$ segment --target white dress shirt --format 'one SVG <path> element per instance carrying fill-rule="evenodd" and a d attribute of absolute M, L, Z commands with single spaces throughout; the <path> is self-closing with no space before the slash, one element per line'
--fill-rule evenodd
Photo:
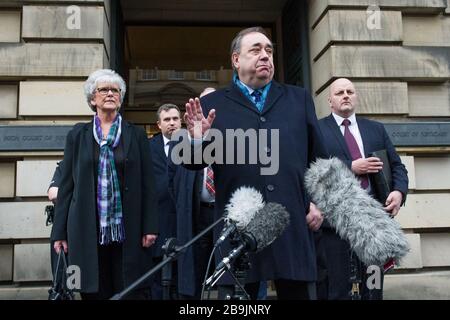
<path fill-rule="evenodd" d="M 354 137 L 358 145 L 362 158 L 366 158 L 365 157 L 363 142 L 361 136 L 356 119 L 356 117 L 354 113 L 349 117 L 347 118 L 351 123 L 350 122 L 349 129 L 350 131 Z M 343 120 L 346 119 L 334 113 L 332 113 L 333 116 L 336 122 L 339 127 L 342 134 L 344 137 L 345 126 L 342 125 Z"/>
<path fill-rule="evenodd" d="M 170 139 L 167 138 L 163 135 L 164 150 L 166 155 L 166 157 L 168 157 L 169 149 L 169 145 Z"/>

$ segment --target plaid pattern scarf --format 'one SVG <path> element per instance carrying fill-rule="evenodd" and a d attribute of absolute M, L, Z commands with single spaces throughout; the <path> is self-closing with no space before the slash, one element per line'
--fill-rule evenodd
<path fill-rule="evenodd" d="M 93 131 L 94 137 L 100 148 L 98 171 L 97 198 L 97 206 L 100 223 L 100 237 L 99 241 L 101 245 L 106 245 L 112 242 L 123 242 L 125 237 L 123 224 L 122 207 L 119 182 L 115 166 L 113 150 L 119 144 L 121 135 L 121 124 L 122 118 L 118 113 L 109 131 L 107 138 L 103 139 L 103 135 L 101 127 L 100 120 L 96 114 L 94 117 L 94 122 Z"/>

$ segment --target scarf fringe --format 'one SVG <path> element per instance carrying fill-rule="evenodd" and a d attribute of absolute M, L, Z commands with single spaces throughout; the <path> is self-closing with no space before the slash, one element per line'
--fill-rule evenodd
<path fill-rule="evenodd" d="M 115 223 L 107 226 L 101 226 L 100 229 L 100 244 L 103 245 L 107 245 L 113 242 L 117 242 L 121 243 L 123 242 L 125 238 L 125 234 L 123 225 L 120 221 L 119 223 Z"/>

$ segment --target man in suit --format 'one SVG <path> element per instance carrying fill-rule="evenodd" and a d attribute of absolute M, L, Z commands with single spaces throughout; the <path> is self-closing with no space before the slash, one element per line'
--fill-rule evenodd
<path fill-rule="evenodd" d="M 383 164 L 379 158 L 368 156 L 373 152 L 386 149 L 392 176 L 392 191 L 384 204 L 386 213 L 394 217 L 399 212 L 400 206 L 404 203 L 408 189 L 408 181 L 407 172 L 385 130 L 383 124 L 356 116 L 355 112 L 358 104 L 358 95 L 352 82 L 344 78 L 336 79 L 331 85 L 328 102 L 332 113 L 319 121 L 320 127 L 330 155 L 335 156 L 342 160 L 361 182 L 361 186 L 369 192 L 373 193 L 370 182 L 369 175 L 377 172 L 383 168 Z M 318 285 L 319 299 L 349 299 L 352 285 L 349 279 L 355 276 L 361 280 L 361 299 L 382 299 L 382 274 L 381 278 L 381 288 L 370 289 L 367 285 L 367 280 L 370 275 L 366 272 L 368 266 L 364 266 L 350 250 L 348 243 L 340 238 L 332 227 L 325 221 L 321 228 L 322 232 L 320 240 L 320 251 L 326 258 L 325 266 L 327 277 Z"/>
<path fill-rule="evenodd" d="M 169 158 L 169 187 L 176 202 L 177 214 L 177 239 L 180 244 L 186 243 L 214 222 L 215 192 L 213 177 L 213 172 L 210 166 L 200 170 L 189 170 L 182 166 L 173 164 Z M 202 285 L 207 268 L 208 260 L 213 247 L 213 242 L 212 231 L 202 237 L 192 246 L 188 248 L 178 259 L 178 290 L 180 298 L 189 299 L 200 299 L 201 295 Z M 200 95 L 202 97 L 217 90 L 211 87 L 204 89 Z"/>
<path fill-rule="evenodd" d="M 169 183 L 167 166 L 168 160 L 169 144 L 172 133 L 179 129 L 181 125 L 180 110 L 175 104 L 163 104 L 157 111 L 157 124 L 162 133 L 156 135 L 149 140 L 150 149 L 153 156 L 153 169 L 156 179 L 156 191 L 158 199 L 159 227 L 160 233 L 153 248 L 153 260 L 155 264 L 161 262 L 164 254 L 162 248 L 167 238 L 175 237 L 177 224 L 175 204 L 168 190 Z M 152 289 L 152 299 L 162 299 L 161 271 L 154 278 Z"/>
<path fill-rule="evenodd" d="M 250 186 L 260 191 L 266 202 L 276 202 L 285 206 L 290 216 L 290 223 L 279 237 L 271 244 L 260 252 L 250 255 L 251 268 L 247 271 L 246 289 L 254 300 L 256 297 L 260 281 L 274 280 L 279 299 L 308 299 L 314 297 L 316 274 L 315 250 L 312 231 L 318 229 L 322 222 L 322 215 L 309 200 L 303 188 L 303 177 L 307 167 L 317 156 L 326 157 L 312 98 L 303 88 L 281 84 L 274 81 L 273 44 L 261 27 L 242 29 L 231 43 L 231 61 L 235 74 L 229 87 L 209 94 L 200 99 L 190 99 L 186 106 L 185 119 L 190 136 L 194 138 L 193 144 L 198 146 L 198 140 L 203 138 L 211 127 L 221 133 L 223 138 L 223 160 L 232 152 L 234 160 L 223 163 L 217 161 L 212 164 L 215 177 L 216 196 L 215 221 L 223 215 L 225 206 L 234 191 L 241 186 Z M 244 144 L 241 148 L 235 146 L 234 141 L 228 141 L 227 132 L 240 130 L 258 132 L 263 129 L 267 130 L 270 142 L 264 146 Z M 267 163 L 258 158 L 256 162 L 249 161 L 250 152 L 255 149 L 273 160 L 278 159 L 279 163 L 271 163 L 273 172 L 266 172 Z M 221 278 L 221 284 L 234 284 L 233 278 Z M 236 158 L 244 152 L 245 163 L 237 163 Z M 193 165 L 184 164 L 190 168 L 197 169 L 207 164 Z M 202 148 L 195 148 L 195 152 L 202 152 Z M 202 128 L 194 132 L 195 125 Z M 204 140 L 203 147 L 208 143 Z"/>

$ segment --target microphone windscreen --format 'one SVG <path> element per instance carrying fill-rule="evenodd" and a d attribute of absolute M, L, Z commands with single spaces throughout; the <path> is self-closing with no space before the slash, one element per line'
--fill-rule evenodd
<path fill-rule="evenodd" d="M 275 203 L 267 203 L 249 223 L 245 229 L 244 232 L 251 235 L 254 239 L 257 246 L 255 251 L 259 251 L 270 245 L 276 238 L 280 236 L 289 223 L 290 218 L 288 213 L 282 205 Z"/>
<path fill-rule="evenodd" d="M 234 191 L 228 203 L 225 208 L 226 214 L 226 219 L 231 220 L 235 223 L 238 230 L 241 231 L 245 228 L 259 210 L 263 208 L 265 204 L 261 193 L 255 189 L 250 187 L 241 187 Z"/>
<path fill-rule="evenodd" d="M 409 245 L 399 223 L 388 215 L 381 204 L 360 187 L 360 183 L 355 176 L 345 165 L 342 161 L 335 157 L 330 159 L 319 159 L 309 167 L 305 176 L 305 186 L 312 200 L 324 215 L 328 222 L 336 231 L 340 237 L 348 242 L 351 248 L 365 265 L 382 265 L 391 258 L 399 262 L 401 258 L 405 256 L 409 250 Z"/>

